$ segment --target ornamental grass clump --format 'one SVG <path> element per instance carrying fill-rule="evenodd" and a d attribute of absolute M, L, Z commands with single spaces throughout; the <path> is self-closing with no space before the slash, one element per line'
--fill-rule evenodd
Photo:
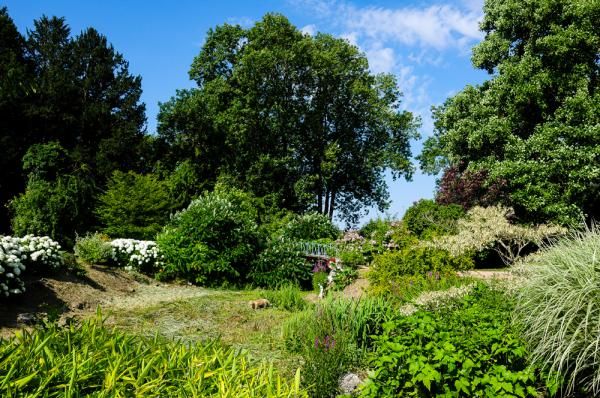
<path fill-rule="evenodd" d="M 521 327 L 523 336 L 529 344 L 534 361 L 545 366 L 550 373 L 564 377 L 566 393 L 581 390 L 587 396 L 597 396 L 600 392 L 600 228 L 594 227 L 590 230 L 574 234 L 545 249 L 522 266 L 522 270 L 525 274 L 517 296 L 516 319 Z"/>
<path fill-rule="evenodd" d="M 245 353 L 223 346 L 217 342 L 205 342 L 200 344 L 188 345 L 159 337 L 147 338 L 106 328 L 99 317 L 63 329 L 52 325 L 31 332 L 25 331 L 8 340 L 0 340 L 0 396 L 7 397 L 77 397 L 84 396 L 107 397 L 247 397 L 282 397 L 307 397 L 306 392 L 300 388 L 300 371 L 296 372 L 294 380 L 286 380 L 279 375 L 268 362 L 253 362 Z"/>

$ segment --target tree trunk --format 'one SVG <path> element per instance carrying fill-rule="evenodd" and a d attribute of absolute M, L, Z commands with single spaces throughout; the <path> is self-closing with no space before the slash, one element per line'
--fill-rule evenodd
<path fill-rule="evenodd" d="M 335 197 L 336 193 L 335 190 L 332 190 L 330 198 L 329 208 L 329 212 L 328 215 L 330 220 L 332 220 L 335 206 Z"/>
<path fill-rule="evenodd" d="M 327 190 L 325 194 L 325 201 L 323 214 L 328 214 L 329 210 L 329 191 Z"/>

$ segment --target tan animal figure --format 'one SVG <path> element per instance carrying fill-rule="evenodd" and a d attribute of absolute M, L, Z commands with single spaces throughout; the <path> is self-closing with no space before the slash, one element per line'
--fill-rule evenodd
<path fill-rule="evenodd" d="M 267 307 L 271 306 L 271 303 L 266 299 L 258 299 L 249 302 L 249 306 L 253 309 L 267 308 Z"/>

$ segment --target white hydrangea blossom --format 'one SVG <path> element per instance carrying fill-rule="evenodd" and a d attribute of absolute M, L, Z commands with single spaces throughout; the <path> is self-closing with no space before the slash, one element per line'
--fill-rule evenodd
<path fill-rule="evenodd" d="M 25 287 L 21 277 L 27 266 L 34 266 L 43 264 L 44 266 L 58 269 L 62 264 L 60 252 L 60 245 L 55 241 L 48 237 L 38 237 L 30 235 L 21 238 L 8 236 L 0 236 L 0 296 L 7 296 L 19 294 L 25 292 Z"/>
<path fill-rule="evenodd" d="M 155 268 L 162 265 L 163 256 L 160 253 L 156 242 L 152 241 L 144 241 L 132 239 L 116 239 L 111 242 L 112 254 L 113 261 L 118 265 L 123 267 L 127 270 L 134 270 L 139 271 L 145 268 Z"/>

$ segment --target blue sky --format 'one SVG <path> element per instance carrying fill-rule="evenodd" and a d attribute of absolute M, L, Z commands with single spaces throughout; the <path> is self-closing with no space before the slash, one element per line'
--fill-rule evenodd
<path fill-rule="evenodd" d="M 421 136 L 426 137 L 433 133 L 430 111 L 431 106 L 440 104 L 450 95 L 460 90 L 467 84 L 477 84 L 486 78 L 485 73 L 473 69 L 470 62 L 470 48 L 483 37 L 478 28 L 483 0 L 427 1 L 348 0 L 336 1 L 311 0 L 213 1 L 139 1 L 12 0 L 0 2 L 8 7 L 10 14 L 22 32 L 31 27 L 33 20 L 44 14 L 65 17 L 75 35 L 88 26 L 94 27 L 106 36 L 118 51 L 124 54 L 130 65 L 131 73 L 142 75 L 143 93 L 142 100 L 147 104 L 148 132 L 155 132 L 158 102 L 167 100 L 179 88 L 193 87 L 186 74 L 194 56 L 198 54 L 207 29 L 226 22 L 249 26 L 268 12 L 279 12 L 285 15 L 297 26 L 309 34 L 319 31 L 343 37 L 357 45 L 367 54 L 372 71 L 394 73 L 405 96 L 403 107 L 419 115 L 423 121 Z M 399 216 L 417 199 L 433 197 L 435 178 L 417 172 L 412 182 L 388 180 L 392 203 L 389 214 Z M 422 142 L 414 142 L 412 146 L 415 155 L 420 152 Z M 370 217 L 376 216 L 378 212 L 372 210 Z"/>

